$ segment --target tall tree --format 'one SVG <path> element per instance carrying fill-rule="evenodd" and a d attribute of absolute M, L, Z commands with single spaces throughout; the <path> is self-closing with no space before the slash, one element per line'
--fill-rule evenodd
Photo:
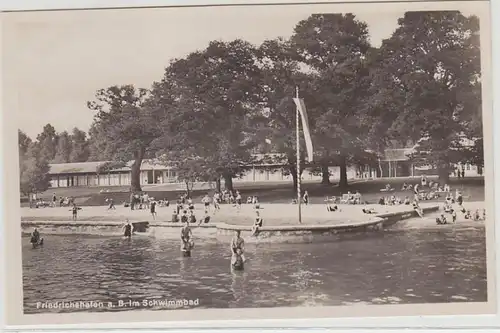
<path fill-rule="evenodd" d="M 37 144 L 39 145 L 40 149 L 41 158 L 48 161 L 52 161 L 55 157 L 57 144 L 57 134 L 55 128 L 50 124 L 46 124 L 43 129 L 43 130 L 37 137 Z"/>
<path fill-rule="evenodd" d="M 214 179 L 223 178 L 228 189 L 232 189 L 232 178 L 239 176 L 252 159 L 251 150 L 253 143 L 249 138 L 254 134 L 249 123 L 256 109 L 259 86 L 254 83 L 259 73 L 255 60 L 254 47 L 241 39 L 226 43 L 218 41 L 212 41 L 205 50 L 191 53 L 186 58 L 173 61 L 166 69 L 163 81 L 155 85 L 153 97 L 164 110 L 169 110 L 165 127 L 170 136 L 163 145 L 162 154 L 169 155 L 173 153 L 179 158 L 180 153 L 185 153 L 187 158 L 191 158 L 193 151 L 196 157 L 201 158 L 209 169 L 215 170 Z"/>
<path fill-rule="evenodd" d="M 18 140 L 19 154 L 22 155 L 27 154 L 25 153 L 29 150 L 28 149 L 32 143 L 32 141 L 30 137 L 27 134 L 20 130 L 18 130 Z"/>
<path fill-rule="evenodd" d="M 90 128 L 89 131 L 88 147 L 89 153 L 88 161 L 96 161 L 94 162 L 103 161 L 111 161 L 113 157 L 113 152 L 111 151 L 111 147 L 107 145 L 106 132 L 104 127 L 102 127 L 95 123 L 93 123 Z"/>
<path fill-rule="evenodd" d="M 72 132 L 71 139 L 71 145 L 72 143 L 70 158 L 70 162 L 84 162 L 88 160 L 90 155 L 89 148 L 89 144 L 87 140 L 87 136 L 85 132 L 75 127 Z"/>
<path fill-rule="evenodd" d="M 311 16 L 306 20 L 299 22 L 291 39 L 292 45 L 296 50 L 299 60 L 311 70 L 317 74 L 316 90 L 316 100 L 315 121 L 314 136 L 324 177 L 324 183 L 328 178 L 328 166 L 332 164 L 340 165 L 340 187 L 347 187 L 347 165 L 355 154 L 364 154 L 367 140 L 363 135 L 366 131 L 363 125 L 360 109 L 364 98 L 368 93 L 369 83 L 369 72 L 365 62 L 370 48 L 368 29 L 365 23 L 358 20 L 351 14 L 320 14 Z"/>
<path fill-rule="evenodd" d="M 27 196 L 45 191 L 50 187 L 50 178 L 49 174 L 50 168 L 48 161 L 41 153 L 41 151 L 37 145 L 31 144 L 25 154 L 20 157 L 20 190 L 22 194 Z"/>
<path fill-rule="evenodd" d="M 262 112 L 253 124 L 258 134 L 257 138 L 262 141 L 266 139 L 270 140 L 268 144 L 270 149 L 263 149 L 268 154 L 264 154 L 262 162 L 272 165 L 284 165 L 282 171 L 284 175 L 291 175 L 293 180 L 293 188 L 296 189 L 299 175 L 297 175 L 296 138 L 295 130 L 296 124 L 296 109 L 293 99 L 296 93 L 296 87 L 300 86 L 301 98 L 310 97 L 312 74 L 301 73 L 294 51 L 288 40 L 279 39 L 269 40 L 262 43 L 257 50 L 258 63 L 261 73 L 259 85 L 263 87 L 261 94 Z M 316 98 L 306 98 L 308 109 Z M 301 158 L 301 175 L 305 165 L 304 154 Z"/>
<path fill-rule="evenodd" d="M 137 89 L 131 85 L 123 86 L 113 86 L 106 89 L 102 89 L 97 92 L 95 101 L 88 102 L 88 107 L 96 112 L 93 128 L 98 135 L 97 139 L 102 141 L 98 143 L 102 145 L 116 163 L 112 165 L 125 165 L 132 160 L 131 171 L 131 192 L 141 191 L 140 170 L 143 159 L 153 155 L 151 149 L 153 141 L 163 133 L 160 125 L 162 121 L 161 114 L 156 113 L 155 110 L 146 106 L 147 90 L 143 89 Z"/>
<path fill-rule="evenodd" d="M 395 119 L 389 131 L 393 137 L 406 137 L 419 142 L 416 159 L 437 168 L 440 180 L 447 181 L 452 168 L 452 163 L 463 158 L 463 138 L 467 136 L 467 129 L 470 124 L 471 114 L 477 112 L 481 104 L 479 26 L 478 17 L 466 17 L 457 11 L 436 11 L 434 12 L 408 12 L 398 21 L 399 26 L 390 39 L 384 41 L 381 50 L 381 61 L 379 75 L 387 78 L 378 80 L 384 84 L 378 89 L 388 97 L 393 97 L 390 102 L 394 105 L 399 105 Z M 387 90 L 394 90 L 392 94 L 387 94 Z M 378 98 L 381 104 L 382 98 Z"/>
<path fill-rule="evenodd" d="M 72 147 L 72 142 L 70 135 L 65 131 L 58 135 L 56 150 L 56 153 L 53 162 L 56 163 L 66 163 L 70 162 L 70 158 Z"/>

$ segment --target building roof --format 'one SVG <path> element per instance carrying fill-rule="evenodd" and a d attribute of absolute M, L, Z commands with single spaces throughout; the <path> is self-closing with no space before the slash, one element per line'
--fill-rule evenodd
<path fill-rule="evenodd" d="M 72 173 L 70 174 L 79 173 L 96 173 L 99 166 L 101 166 L 107 162 L 83 162 L 79 163 L 66 163 L 50 164 L 50 174 L 59 174 Z"/>
<path fill-rule="evenodd" d="M 384 152 L 384 156 L 382 160 L 383 161 L 405 161 L 409 160 L 409 155 L 413 154 L 416 150 L 413 148 L 402 148 L 398 149 L 386 149 Z"/>
<path fill-rule="evenodd" d="M 50 164 L 50 175 L 67 174 L 96 174 L 100 166 L 112 162 L 104 161 L 99 162 L 62 163 L 54 164 Z M 409 155 L 415 151 L 414 148 L 404 148 L 400 149 L 386 149 L 382 161 L 405 161 L 409 159 Z M 257 162 L 255 166 L 276 166 L 281 164 L 278 160 L 286 158 L 286 155 L 278 153 L 266 154 L 255 154 L 254 156 Z M 158 169 L 165 170 L 170 168 L 158 160 L 143 160 L 141 167 L 141 171 L 158 170 Z M 129 161 L 125 167 L 113 168 L 109 171 L 118 172 L 129 172 L 134 161 Z"/>

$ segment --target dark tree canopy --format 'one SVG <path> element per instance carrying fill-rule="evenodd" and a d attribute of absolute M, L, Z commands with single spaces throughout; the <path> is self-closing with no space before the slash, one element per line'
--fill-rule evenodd
<path fill-rule="evenodd" d="M 291 37 L 268 40 L 257 46 L 242 40 L 210 42 L 207 47 L 170 62 L 166 68 L 160 81 L 153 83 L 150 90 L 136 88 L 132 85 L 117 85 L 98 90 L 94 99 L 86 105 L 95 112 L 94 121 L 87 133 L 77 128 L 59 133 L 51 124 L 46 124 L 34 141 L 22 131 L 18 132 L 22 192 L 26 194 L 44 191 L 49 187 L 49 163 L 97 161 L 104 162 L 96 173 L 131 163 L 131 191 L 140 191 L 140 168 L 144 159 L 155 158 L 174 168 L 189 190 L 194 182 L 216 182 L 219 191 L 223 180 L 227 189 L 232 189 L 232 179 L 241 176 L 252 164 L 261 162 L 292 176 L 295 189 L 298 181 L 296 150 L 296 107 L 293 101 L 297 88 L 306 105 L 314 148 L 314 163 L 305 163 L 305 147 L 302 136 L 301 172 L 306 167 L 322 174 L 322 183 L 329 184 L 329 166 L 340 166 L 340 187 L 347 186 L 347 165 L 372 165 L 386 149 L 413 146 L 418 150 L 412 157 L 414 162 L 433 166 L 439 170 L 440 178 L 447 180 L 454 163 L 467 162 L 484 167 L 480 64 L 479 21 L 477 17 L 467 17 L 456 11 L 406 12 L 398 22 L 398 29 L 376 49 L 370 45 L 368 26 L 351 14 L 317 14 L 297 23 Z"/>
<path fill-rule="evenodd" d="M 254 48 L 246 42 L 239 40 L 226 43 L 215 41 L 210 43 L 205 50 L 191 53 L 186 58 L 173 61 L 166 69 L 163 81 L 157 84 L 153 90 L 153 98 L 160 102 L 164 111 L 169 110 L 164 128 L 171 134 L 164 139 L 164 148 L 162 152 L 167 158 L 173 154 L 179 158 L 184 155 L 187 160 L 193 157 L 203 158 L 209 170 L 215 170 L 214 180 L 223 177 L 228 188 L 232 188 L 232 178 L 238 175 L 251 160 L 252 141 L 248 138 L 254 135 L 249 122 L 254 114 L 258 100 L 259 86 L 255 84 L 259 70 L 256 65 Z"/>
<path fill-rule="evenodd" d="M 368 132 L 369 123 L 362 120 L 367 116 L 361 111 L 364 100 L 367 96 L 370 85 L 367 56 L 370 50 L 369 36 L 366 23 L 357 20 L 353 14 L 318 14 L 298 23 L 291 39 L 292 44 L 296 51 L 298 60 L 305 64 L 315 74 L 315 104 L 310 108 L 314 126 L 313 130 L 318 160 L 323 165 L 322 169 L 324 173 L 328 173 L 328 165 L 335 164 L 339 165 L 341 170 L 340 187 L 347 187 L 347 165 L 355 155 L 363 155 L 368 141 L 364 134 Z M 328 183 L 328 175 L 323 176 L 324 181 Z"/>
<path fill-rule="evenodd" d="M 394 120 L 388 131 L 393 138 L 409 138 L 419 143 L 419 153 L 415 157 L 425 163 L 437 167 L 441 178 L 446 180 L 451 170 L 451 163 L 456 162 L 463 156 L 461 142 L 471 127 L 471 115 L 477 113 L 481 106 L 479 27 L 479 20 L 475 17 L 466 17 L 456 11 L 438 11 L 434 12 L 408 12 L 399 21 L 399 27 L 390 39 L 384 41 L 381 50 L 379 77 L 377 81 L 380 85 L 380 94 L 374 102 L 379 109 L 385 103 L 389 105 Z"/>
<path fill-rule="evenodd" d="M 153 153 L 150 148 L 155 140 L 162 135 L 163 131 L 161 127 L 161 114 L 146 105 L 147 89 L 137 89 L 129 84 L 122 86 L 115 86 L 99 90 L 96 95 L 96 100 L 88 103 L 88 107 L 96 112 L 92 133 L 97 136 L 95 144 L 110 156 L 114 162 L 125 164 L 132 160 L 131 191 L 140 191 L 140 167 L 144 158 Z"/>

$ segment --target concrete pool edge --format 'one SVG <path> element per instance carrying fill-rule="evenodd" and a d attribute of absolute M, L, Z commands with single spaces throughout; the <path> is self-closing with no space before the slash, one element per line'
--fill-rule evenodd
<path fill-rule="evenodd" d="M 275 239 L 288 236 L 295 238 L 304 236 L 303 241 L 310 241 L 309 236 L 319 235 L 323 236 L 334 235 L 341 233 L 355 232 L 378 231 L 391 226 L 401 221 L 418 216 L 412 208 L 404 211 L 378 214 L 371 215 L 369 220 L 354 222 L 331 224 L 320 224 L 316 225 L 306 224 L 298 225 L 266 226 L 259 229 L 259 235 L 255 239 Z M 124 222 L 102 221 L 41 221 L 21 221 L 22 234 L 28 233 L 32 230 L 27 230 L 35 227 L 40 228 L 43 233 L 48 234 L 100 234 L 104 236 L 110 233 L 119 235 Z M 253 226 L 243 225 L 234 225 L 226 223 L 193 225 L 193 230 L 205 230 L 209 232 L 195 233 L 198 238 L 226 238 L 233 235 L 238 229 L 244 237 L 251 236 Z M 155 237 L 163 233 L 177 236 L 181 223 L 163 222 L 135 221 L 131 224 L 138 225 L 141 230 L 145 225 L 149 226 L 147 231 L 137 233 L 137 235 Z M 424 214 L 440 210 L 438 205 L 423 207 Z"/>

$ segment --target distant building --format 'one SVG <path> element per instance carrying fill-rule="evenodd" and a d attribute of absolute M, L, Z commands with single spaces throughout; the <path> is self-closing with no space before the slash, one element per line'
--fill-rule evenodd
<path fill-rule="evenodd" d="M 76 163 L 50 164 L 51 188 L 68 187 L 91 187 L 114 186 L 129 186 L 131 183 L 131 163 L 124 167 L 111 169 L 104 172 L 99 172 L 98 169 L 108 162 L 84 162 Z M 240 178 L 235 178 L 234 182 L 254 182 L 277 181 L 292 181 L 292 176 L 285 173 L 282 167 L 279 163 L 271 163 L 261 162 L 257 164 L 250 166 L 248 171 Z M 140 178 L 142 185 L 146 185 L 176 183 L 178 182 L 176 170 L 163 164 L 148 160 L 142 162 Z M 347 178 L 351 179 L 365 177 L 376 176 L 375 170 L 370 174 L 361 175 L 355 167 L 348 167 L 347 172 Z M 314 180 L 321 181 L 322 178 L 320 174 L 316 174 L 308 167 L 302 174 L 302 180 Z M 330 167 L 330 179 L 333 181 L 340 179 L 340 171 L 339 167 Z"/>
<path fill-rule="evenodd" d="M 379 166 L 379 177 L 410 177 L 415 175 L 415 170 L 414 163 L 410 159 L 410 155 L 415 152 L 414 148 L 403 148 L 399 149 L 386 149 L 384 152 L 384 156 L 380 159 Z"/>
<path fill-rule="evenodd" d="M 422 175 L 437 175 L 437 170 L 430 165 L 416 165 L 410 158 L 411 155 L 416 152 L 415 148 L 403 148 L 399 149 L 389 149 L 385 150 L 384 155 L 379 162 L 379 177 L 419 177 Z M 452 176 L 457 176 L 456 170 L 464 171 L 464 177 L 472 177 L 481 176 L 483 172 L 481 167 L 479 167 L 470 163 L 458 163 L 451 166 L 456 171 L 452 171 Z M 464 145 L 471 145 L 470 141 L 464 141 Z"/>
<path fill-rule="evenodd" d="M 108 162 L 84 162 L 80 163 L 73 163 L 51 164 L 50 167 L 51 187 L 55 188 L 60 187 L 121 186 L 131 185 L 131 171 L 130 164 L 124 167 L 114 169 L 104 172 L 99 172 L 99 168 Z M 169 167 L 159 164 L 153 163 L 149 161 L 143 161 L 141 168 L 141 173 L 140 177 L 142 185 L 149 184 L 170 183 L 177 182 L 176 172 Z"/>
<path fill-rule="evenodd" d="M 115 186 L 129 186 L 131 182 L 131 162 L 120 168 L 115 168 L 101 173 L 98 169 L 108 162 L 83 162 L 76 163 L 50 164 L 51 188 L 66 187 L 92 187 Z M 384 155 L 378 162 L 378 168 L 367 166 L 347 166 L 347 179 L 362 179 L 386 177 L 418 177 L 422 175 L 437 175 L 437 171 L 430 166 L 416 166 L 411 160 L 409 156 L 414 152 L 414 148 L 403 148 L 399 149 L 386 149 Z M 268 162 L 262 161 L 249 167 L 248 171 L 240 178 L 233 179 L 238 182 L 292 181 L 292 176 L 285 173 L 282 164 L 275 162 Z M 164 164 L 150 160 L 146 160 L 142 162 L 140 178 L 142 185 L 165 184 L 178 182 L 176 170 Z M 470 164 L 458 164 L 454 166 L 459 170 L 464 170 L 466 177 L 478 176 L 482 174 L 482 169 Z M 322 175 L 307 167 L 302 174 L 302 180 L 309 181 L 321 181 Z M 340 179 L 340 167 L 329 167 L 330 175 L 330 180 L 334 182 Z"/>

